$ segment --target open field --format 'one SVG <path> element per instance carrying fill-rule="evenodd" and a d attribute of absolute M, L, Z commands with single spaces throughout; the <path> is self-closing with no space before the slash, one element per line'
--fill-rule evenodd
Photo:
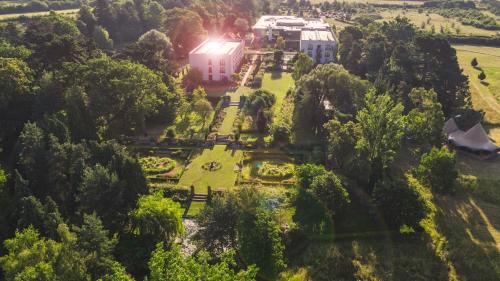
<path fill-rule="evenodd" d="M 210 186 L 214 189 L 229 189 L 234 188 L 237 175 L 237 171 L 235 169 L 242 158 L 242 151 L 229 149 L 226 145 L 216 145 L 211 149 L 204 149 L 200 155 L 194 158 L 192 162 L 187 166 L 179 182 L 179 186 L 183 186 L 187 187 L 194 185 L 196 194 L 197 193 L 207 194 L 207 187 Z M 221 165 L 221 169 L 214 171 L 207 171 L 202 168 L 203 164 L 212 161 L 218 161 Z"/>
<path fill-rule="evenodd" d="M 388 20 L 396 18 L 397 16 L 404 17 L 408 18 L 414 25 L 420 28 L 422 23 L 425 23 L 425 29 L 429 31 L 431 30 L 433 25 L 435 28 L 435 32 L 439 34 L 441 27 L 456 35 L 456 28 L 459 28 L 459 35 L 476 36 L 494 36 L 497 32 L 497 31 L 481 29 L 471 26 L 462 24 L 455 19 L 450 18 L 446 18 L 440 15 L 434 13 L 430 13 L 428 17 L 425 12 L 423 13 L 419 13 L 415 10 L 405 11 L 401 9 L 397 9 L 395 10 L 385 10 L 378 13 L 384 18 L 381 20 Z M 429 17 L 431 19 L 429 23 L 427 22 Z"/>
<path fill-rule="evenodd" d="M 457 51 L 457 55 L 460 65 L 463 69 L 465 74 L 469 76 L 472 101 L 475 108 L 484 110 L 486 114 L 486 122 L 500 126 L 500 48 L 496 47 L 492 47 L 469 45 L 455 45 L 453 46 Z M 485 71 L 487 77 L 485 81 L 489 84 L 483 84 L 478 78 L 480 70 L 471 66 L 471 60 L 474 58 L 478 59 L 479 67 Z M 496 129 L 492 129 L 490 133 L 497 143 L 500 143 L 500 132 Z"/>
<path fill-rule="evenodd" d="M 36 12 L 28 13 L 8 14 L 4 14 L 0 15 L 0 21 L 4 21 L 13 20 L 17 19 L 22 16 L 29 17 L 38 17 L 45 16 L 49 15 L 50 11 L 47 11 L 43 12 Z M 66 10 L 60 10 L 54 11 L 55 13 L 66 16 L 70 17 L 74 17 L 78 13 L 79 9 L 68 9 Z"/>
<path fill-rule="evenodd" d="M 343 0 L 345 1 L 340 1 L 338 2 L 355 3 L 378 4 L 383 4 L 387 5 L 390 4 L 395 5 L 399 5 L 404 6 L 402 5 L 413 6 L 419 6 L 423 4 L 423 1 L 414 1 L 394 0 Z M 312 0 L 310 2 L 313 4 L 321 3 L 329 0 Z"/>

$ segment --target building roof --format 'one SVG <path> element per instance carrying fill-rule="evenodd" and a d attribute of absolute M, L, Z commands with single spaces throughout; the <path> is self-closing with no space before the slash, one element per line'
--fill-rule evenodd
<path fill-rule="evenodd" d="M 239 47 L 242 42 L 241 40 L 230 40 L 224 39 L 218 38 L 220 39 L 208 39 L 203 42 L 189 53 L 192 54 L 201 54 L 222 55 L 227 55 L 231 54 Z"/>
<path fill-rule="evenodd" d="M 334 43 L 335 39 L 332 32 L 331 31 L 317 30 L 303 30 L 301 34 L 301 40 L 304 41 L 330 41 Z"/>
<path fill-rule="evenodd" d="M 330 26 L 326 23 L 320 20 L 305 20 L 305 19 L 293 16 L 263 15 L 257 22 L 253 27 L 253 29 L 266 29 L 270 28 L 274 29 L 291 30 L 297 29 L 302 30 L 329 30 Z"/>
<path fill-rule="evenodd" d="M 443 130 L 447 134 L 448 140 L 457 146 L 466 148 L 470 150 L 477 151 L 482 151 L 495 152 L 500 150 L 500 148 L 492 142 L 484 129 L 480 123 L 477 124 L 465 132 L 459 129 L 455 122 L 453 118 L 450 118 L 445 124 Z"/>

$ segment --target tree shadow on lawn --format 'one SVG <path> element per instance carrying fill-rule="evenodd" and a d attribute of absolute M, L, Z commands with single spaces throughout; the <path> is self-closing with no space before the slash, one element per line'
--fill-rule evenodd
<path fill-rule="evenodd" d="M 438 230 L 447 238 L 447 244 L 445 247 L 449 254 L 450 261 L 456 269 L 459 276 L 463 276 L 467 280 L 500 280 L 500 207 L 474 198 L 468 194 L 461 194 L 453 197 L 449 196 L 435 198 L 435 202 L 439 209 L 436 215 L 436 222 L 438 226 Z"/>
<path fill-rule="evenodd" d="M 272 71 L 271 74 L 271 79 L 274 80 L 278 80 L 282 78 L 282 72 L 280 71 Z"/>
<path fill-rule="evenodd" d="M 309 233 L 295 239 L 287 248 L 287 255 L 290 267 L 295 268 L 307 267 L 309 280 L 317 281 L 321 280 L 448 280 L 448 269 L 446 265 L 437 255 L 429 235 L 423 232 L 406 235 L 401 235 L 396 231 L 388 231 L 382 218 L 365 193 L 361 190 L 354 192 L 350 189 L 352 203 L 348 210 L 336 222 L 329 220 L 321 206 L 316 203 L 314 198 L 305 192 L 299 191 L 295 202 L 296 212 L 294 216 L 294 221 Z"/>

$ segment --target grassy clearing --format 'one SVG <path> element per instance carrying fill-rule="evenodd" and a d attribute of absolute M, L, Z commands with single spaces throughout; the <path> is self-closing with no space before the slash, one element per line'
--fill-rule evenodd
<path fill-rule="evenodd" d="M 207 187 L 210 186 L 214 189 L 230 189 L 234 188 L 237 175 L 236 164 L 240 162 L 242 158 L 242 151 L 229 149 L 224 145 L 216 145 L 211 149 L 206 149 L 187 166 L 179 182 L 179 186 L 184 186 L 188 187 L 194 185 L 196 194 L 197 193 L 207 194 Z M 211 161 L 218 161 L 223 165 L 219 170 L 213 171 L 203 170 L 202 165 Z"/>
<path fill-rule="evenodd" d="M 425 29 L 429 31 L 431 30 L 434 24 L 436 34 L 439 33 L 441 28 L 448 29 L 451 33 L 456 34 L 455 28 L 459 28 L 459 35 L 476 36 L 494 36 L 497 32 L 497 31 L 481 29 L 472 26 L 464 25 L 459 22 L 455 19 L 450 18 L 446 18 L 440 15 L 434 13 L 430 13 L 428 17 L 425 12 L 423 13 L 419 13 L 414 10 L 407 11 L 400 9 L 394 10 L 385 10 L 380 12 L 380 14 L 383 18 L 383 20 L 390 20 L 396 18 L 397 16 L 401 17 L 405 17 L 409 19 L 412 23 L 418 27 L 421 27 L 421 23 L 425 23 Z M 431 22 L 427 23 L 427 22 L 429 17 Z"/>
<path fill-rule="evenodd" d="M 219 129 L 218 130 L 218 134 L 224 135 L 228 135 L 233 133 L 233 125 L 236 118 L 239 110 L 237 106 L 230 106 L 225 108 L 224 107 L 225 116 Z"/>
<path fill-rule="evenodd" d="M 49 15 L 50 11 L 46 11 L 44 12 L 36 12 L 26 13 L 8 14 L 4 14 L 0 15 L 0 21 L 14 20 L 17 19 L 22 16 L 29 17 L 38 17 L 45 16 Z M 73 17 L 78 13 L 79 9 L 69 9 L 65 10 L 61 10 L 53 11 L 56 13 L 64 16 Z"/>
<path fill-rule="evenodd" d="M 282 107 L 283 100 L 285 99 L 286 94 L 289 89 L 294 87 L 294 81 L 290 73 L 284 72 L 265 72 L 264 75 L 261 88 L 268 91 L 272 93 L 276 96 L 276 103 L 274 107 L 274 113 L 277 114 Z"/>
<path fill-rule="evenodd" d="M 399 5 L 404 6 L 402 5 L 413 6 L 417 6 L 422 5 L 424 1 L 414 1 L 394 0 L 343 0 L 345 1 L 340 1 L 338 2 L 355 3 L 360 3 L 367 4 L 365 3 L 372 4 L 386 4 Z M 314 4 L 330 1 L 331 3 L 331 0 L 311 0 L 310 2 Z"/>
<path fill-rule="evenodd" d="M 485 111 L 486 115 L 486 121 L 491 124 L 500 125 L 500 48 L 496 47 L 492 47 L 469 45 L 456 45 L 452 46 L 457 50 L 457 57 L 461 67 L 469 78 L 473 104 L 475 108 Z M 487 76 L 486 81 L 488 84 L 481 83 L 478 77 L 480 70 L 471 66 L 471 60 L 476 57 L 479 64 L 478 66 L 484 70 Z M 498 144 L 500 142 L 500 134 L 494 129 L 495 134 L 492 134 Z"/>

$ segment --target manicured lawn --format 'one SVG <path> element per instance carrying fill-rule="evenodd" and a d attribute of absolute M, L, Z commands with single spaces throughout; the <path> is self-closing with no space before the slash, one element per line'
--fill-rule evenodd
<path fill-rule="evenodd" d="M 266 90 L 272 93 L 276 96 L 276 103 L 274 109 L 275 114 L 279 112 L 282 106 L 283 101 L 285 98 L 286 94 L 289 89 L 294 87 L 294 81 L 290 73 L 284 72 L 268 72 L 264 74 L 262 85 L 262 89 Z"/>
<path fill-rule="evenodd" d="M 186 215 L 188 217 L 194 217 L 198 215 L 205 206 L 206 204 L 206 202 L 196 202 L 194 201 L 190 203 L 189 209 Z"/>
<path fill-rule="evenodd" d="M 188 165 L 179 182 L 179 186 L 184 186 L 188 187 L 194 184 L 196 193 L 207 194 L 207 187 L 210 186 L 214 189 L 232 189 L 235 185 L 237 174 L 235 170 L 235 166 L 242 159 L 242 154 L 241 150 L 236 150 L 226 149 L 227 145 L 216 145 L 211 149 L 206 149 Z M 218 161 L 223 165 L 219 170 L 213 171 L 203 170 L 202 165 L 211 161 Z"/>
<path fill-rule="evenodd" d="M 472 93 L 472 101 L 475 108 L 484 110 L 486 114 L 486 121 L 496 125 L 500 125 L 500 107 L 499 103 L 500 99 L 500 48 L 496 47 L 492 47 L 469 45 L 455 45 L 453 46 L 457 51 L 457 57 L 461 67 L 464 71 L 464 74 L 469 76 L 471 95 Z M 484 70 L 487 77 L 485 80 L 488 84 L 482 84 L 478 78 L 480 70 L 472 67 L 471 62 L 473 58 L 477 58 L 479 65 L 477 66 Z M 495 140 L 500 144 L 500 138 Z"/>
<path fill-rule="evenodd" d="M 218 130 L 218 134 L 227 135 L 232 133 L 233 131 L 233 124 L 236 118 L 238 111 L 239 110 L 237 106 L 230 106 L 223 109 L 226 114 L 222 123 L 219 129 Z"/>

